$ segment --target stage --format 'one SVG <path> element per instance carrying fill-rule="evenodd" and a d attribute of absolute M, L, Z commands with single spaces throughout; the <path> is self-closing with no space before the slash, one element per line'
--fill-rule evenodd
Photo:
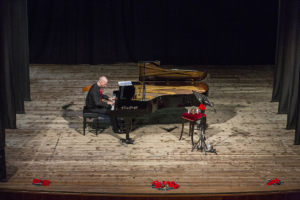
<path fill-rule="evenodd" d="M 30 65 L 31 102 L 25 102 L 25 114 L 17 114 L 17 129 L 6 129 L 6 162 L 8 182 L 0 182 L 0 192 L 7 194 L 18 193 L 39 193 L 57 195 L 88 195 L 121 196 L 127 195 L 136 196 L 157 196 L 166 195 L 192 197 L 232 196 L 245 195 L 277 195 L 278 199 L 289 192 L 292 196 L 300 192 L 300 146 L 293 145 L 296 130 L 285 130 L 287 115 L 277 113 L 278 103 L 271 102 L 273 83 L 273 65 L 251 66 L 161 66 L 168 69 L 179 68 L 206 71 L 210 74 L 204 81 L 209 87 L 209 98 L 215 105 L 216 112 L 209 106 L 206 111 L 208 127 L 206 137 L 217 151 L 217 155 L 213 154 L 206 155 L 198 151 L 191 152 L 192 147 L 186 123 L 183 139 L 179 141 L 181 130 L 181 115 L 187 108 L 163 109 L 141 119 L 139 125 L 130 135 L 137 144 L 124 146 L 120 142 L 120 138 L 125 138 L 125 134 L 115 134 L 110 127 L 96 136 L 94 131 L 87 131 L 84 137 L 82 127 L 82 110 L 84 103 L 82 88 L 95 83 L 100 76 L 106 76 L 109 82 L 103 93 L 112 96 L 112 91 L 118 89 L 117 81 L 138 81 L 138 67 L 136 63 L 101 65 L 94 66 L 86 65 Z M 151 183 L 156 180 L 175 181 L 181 186 L 177 190 L 161 191 L 151 188 Z M 30 183 L 34 178 L 51 180 L 50 186 L 35 186 Z M 266 186 L 266 180 L 276 178 L 282 180 L 284 184 L 277 186 Z"/>

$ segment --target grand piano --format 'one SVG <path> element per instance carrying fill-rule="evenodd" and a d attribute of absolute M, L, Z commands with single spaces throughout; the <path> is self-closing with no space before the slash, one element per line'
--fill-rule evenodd
<path fill-rule="evenodd" d="M 111 116 L 123 118 L 125 122 L 126 135 L 126 139 L 120 139 L 124 145 L 129 144 L 135 144 L 135 142 L 131 139 L 129 135 L 132 128 L 132 119 L 142 117 L 145 115 L 150 114 L 160 109 L 176 107 L 199 106 L 199 103 L 192 91 L 196 91 L 201 94 L 208 96 L 208 85 L 200 81 L 207 77 L 207 73 L 205 72 L 190 70 L 182 70 L 174 69 L 172 70 L 160 68 L 160 61 L 144 61 L 138 63 L 139 69 L 139 81 L 133 82 L 129 81 L 123 82 L 119 82 L 119 91 L 114 91 L 114 95 L 117 99 L 111 112 Z"/>

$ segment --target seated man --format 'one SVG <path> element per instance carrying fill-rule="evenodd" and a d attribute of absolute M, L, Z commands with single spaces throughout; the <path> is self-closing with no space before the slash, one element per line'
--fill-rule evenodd
<path fill-rule="evenodd" d="M 92 85 L 88 93 L 85 102 L 86 100 L 86 105 L 89 111 L 101 114 L 107 115 L 110 117 L 110 121 L 112 125 L 114 134 L 115 133 L 119 133 L 117 123 L 117 119 L 113 117 L 110 116 L 111 107 L 115 104 L 114 103 L 115 98 L 110 98 L 102 93 L 101 89 L 106 87 L 106 86 L 108 82 L 107 77 L 103 76 L 99 78 L 98 82 Z M 109 100 L 111 101 L 109 102 L 103 102 L 102 99 Z"/>

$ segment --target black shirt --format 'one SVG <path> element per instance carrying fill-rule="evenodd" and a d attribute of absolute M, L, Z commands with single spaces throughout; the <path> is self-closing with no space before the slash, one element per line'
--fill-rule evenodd
<path fill-rule="evenodd" d="M 100 91 L 99 92 L 100 87 L 96 83 L 92 85 L 88 93 L 85 101 L 86 103 L 86 105 L 90 111 L 94 112 L 98 112 L 103 113 L 101 112 L 105 110 L 111 108 L 111 105 L 107 104 L 107 102 L 101 102 Z M 101 95 L 103 100 L 104 99 L 108 100 L 109 98 L 106 94 L 105 96 L 101 90 Z M 105 109 L 100 109 L 102 108 L 107 108 Z"/>

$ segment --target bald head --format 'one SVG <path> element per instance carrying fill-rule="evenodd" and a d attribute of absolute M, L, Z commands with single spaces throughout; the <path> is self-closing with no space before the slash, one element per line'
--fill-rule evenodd
<path fill-rule="evenodd" d="M 101 76 L 99 79 L 100 82 L 107 82 L 108 81 L 106 77 L 105 76 Z"/>
<path fill-rule="evenodd" d="M 105 76 L 101 76 L 98 81 L 97 84 L 99 87 L 106 87 L 106 85 L 108 82 L 107 78 Z"/>

